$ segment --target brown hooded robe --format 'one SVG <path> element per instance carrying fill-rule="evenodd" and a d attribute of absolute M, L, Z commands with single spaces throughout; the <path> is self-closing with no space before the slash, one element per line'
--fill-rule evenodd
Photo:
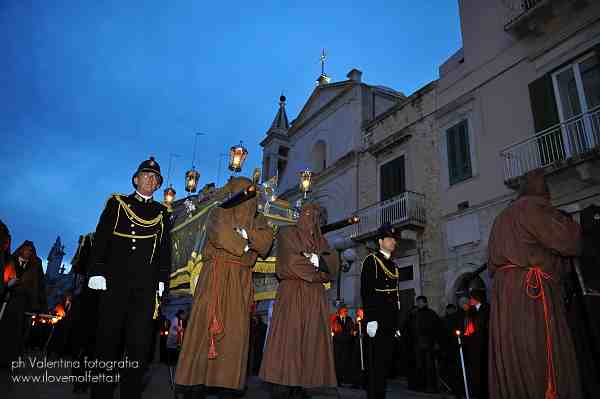
<path fill-rule="evenodd" d="M 491 399 L 581 399 L 579 375 L 574 348 L 562 298 L 561 277 L 567 270 L 561 257 L 577 256 L 580 247 L 581 231 L 578 224 L 551 206 L 543 172 L 533 172 L 527 176 L 526 184 L 519 198 L 496 218 L 490 235 L 488 268 L 493 278 L 493 288 L 491 297 L 489 363 L 489 387 Z"/>
<path fill-rule="evenodd" d="M 265 352 L 259 376 L 265 381 L 280 385 L 310 388 L 314 387 L 337 386 L 331 337 L 329 325 L 329 309 L 323 284 L 333 279 L 338 272 L 339 262 L 337 252 L 330 248 L 325 238 L 321 236 L 319 224 L 319 206 L 310 204 L 303 207 L 297 226 L 284 227 L 279 232 L 277 238 L 277 259 L 276 272 L 280 280 Z M 330 273 L 319 271 L 301 252 L 318 254 L 321 262 L 325 262 Z"/>
<path fill-rule="evenodd" d="M 188 386 L 206 386 L 242 390 L 245 384 L 249 341 L 250 309 L 253 299 L 253 288 L 251 268 L 255 263 L 258 255 L 267 256 L 273 240 L 273 232 L 264 217 L 256 214 L 257 206 L 257 199 L 253 198 L 231 209 L 216 208 L 212 212 L 207 223 L 207 240 L 203 250 L 204 265 L 200 273 L 195 291 L 193 307 L 178 363 L 175 380 L 177 385 Z M 250 186 L 251 182 L 245 178 L 232 178 L 225 187 L 234 194 Z M 248 235 L 248 242 L 233 229 L 237 227 L 244 228 Z M 247 243 L 250 248 L 248 252 L 243 252 Z"/>

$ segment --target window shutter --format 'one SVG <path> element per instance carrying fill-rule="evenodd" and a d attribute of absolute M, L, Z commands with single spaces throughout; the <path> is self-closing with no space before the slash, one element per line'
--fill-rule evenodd
<path fill-rule="evenodd" d="M 403 155 L 385 164 L 380 167 L 380 186 L 381 202 L 399 195 L 405 191 L 405 160 Z"/>
<path fill-rule="evenodd" d="M 447 144 L 448 165 L 449 175 L 449 181 L 451 185 L 457 182 L 458 178 L 457 157 L 457 153 L 455 127 L 446 130 Z"/>
<path fill-rule="evenodd" d="M 460 165 L 460 178 L 464 179 L 468 178 L 472 176 L 469 138 L 468 125 L 467 120 L 464 120 L 459 126 L 458 132 L 460 136 L 460 150 L 461 158 L 459 159 Z"/>
<path fill-rule="evenodd" d="M 534 127 L 536 132 L 539 132 L 559 123 L 559 119 L 552 81 L 551 74 L 547 74 L 529 84 L 529 89 L 530 99 L 534 122 Z"/>

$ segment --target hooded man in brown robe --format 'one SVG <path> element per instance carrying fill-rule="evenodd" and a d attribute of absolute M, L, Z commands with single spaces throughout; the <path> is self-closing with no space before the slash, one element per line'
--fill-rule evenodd
<path fill-rule="evenodd" d="M 279 231 L 277 238 L 277 258 L 276 273 L 280 280 L 264 357 L 259 375 L 262 380 L 274 384 L 272 398 L 302 397 L 302 388 L 327 387 L 336 387 L 337 383 L 329 321 L 329 309 L 323 284 L 332 280 L 339 271 L 339 260 L 336 251 L 331 249 L 326 240 L 321 234 L 319 223 L 320 207 L 314 203 L 303 206 L 297 225 L 283 228 Z"/>
<path fill-rule="evenodd" d="M 581 399 L 579 374 L 573 343 L 562 298 L 561 278 L 568 270 L 562 258 L 575 256 L 580 252 L 581 230 L 578 224 L 551 205 L 549 191 L 542 171 L 537 171 L 529 174 L 521 191 L 520 197 L 496 218 L 490 235 L 488 268 L 493 278 L 493 287 L 491 299 L 489 363 L 489 391 L 491 399 Z"/>
<path fill-rule="evenodd" d="M 210 215 L 206 225 L 207 239 L 203 249 L 204 265 L 200 273 L 195 291 L 194 302 L 179 359 L 175 379 L 177 385 L 186 391 L 186 397 L 197 398 L 205 398 L 205 387 L 221 387 L 220 397 L 227 397 L 244 388 L 245 383 L 249 342 L 250 314 L 253 297 L 253 287 L 251 267 L 255 264 L 258 255 L 266 256 L 271 248 L 273 237 L 273 232 L 264 216 L 257 214 L 257 201 L 256 197 L 229 209 L 215 208 Z M 250 180 L 242 177 L 231 178 L 225 188 L 233 194 L 237 193 L 247 188 L 252 184 Z"/>

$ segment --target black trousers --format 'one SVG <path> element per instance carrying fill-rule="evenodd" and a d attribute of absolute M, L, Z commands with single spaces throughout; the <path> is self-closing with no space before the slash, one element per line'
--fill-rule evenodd
<path fill-rule="evenodd" d="M 433 393 L 438 391 L 437 386 L 437 374 L 435 364 L 435 360 L 433 348 L 429 347 L 419 346 L 415 346 L 415 380 L 416 390 Z"/>
<path fill-rule="evenodd" d="M 96 375 L 107 377 L 92 386 L 92 398 L 104 399 L 113 397 L 114 383 L 120 383 L 121 397 L 131 399 L 141 398 L 142 390 L 142 379 L 148 358 L 149 349 L 152 343 L 153 331 L 153 317 L 155 296 L 155 287 L 138 288 L 116 287 L 111 290 L 109 286 L 109 290 L 100 292 L 98 324 L 96 340 L 96 357 L 100 362 L 94 366 Z M 102 368 L 102 361 L 106 365 L 125 358 L 128 362 L 121 365 L 125 367 Z"/>
<path fill-rule="evenodd" d="M 367 399 L 378 399 L 385 398 L 386 390 L 386 380 L 390 365 L 393 359 L 394 347 L 394 338 L 392 332 L 378 330 L 374 338 L 365 335 L 367 346 Z"/>

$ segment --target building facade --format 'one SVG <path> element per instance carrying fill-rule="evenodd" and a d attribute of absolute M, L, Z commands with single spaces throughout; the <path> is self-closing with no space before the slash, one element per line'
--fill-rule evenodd
<path fill-rule="evenodd" d="M 516 196 L 516 189 L 522 176 L 529 171 L 540 168 L 546 171 L 554 204 L 578 217 L 579 212 L 591 203 L 600 201 L 600 172 L 598 159 L 600 143 L 600 3 L 589 1 L 562 1 L 460 0 L 460 10 L 463 47 L 439 67 L 438 106 L 435 114 L 441 163 L 440 196 L 445 238 L 447 266 L 444 295 L 447 302 L 453 302 L 468 289 L 468 282 L 489 286 L 489 277 L 484 271 L 474 281 L 471 274 L 486 262 L 489 233 L 494 219 Z"/>
<path fill-rule="evenodd" d="M 361 207 L 358 193 L 359 177 L 359 153 L 362 147 L 362 127 L 406 98 L 403 94 L 382 86 L 374 86 L 362 82 L 362 72 L 354 68 L 347 75 L 347 80 L 331 83 L 328 77 L 322 74 L 317 81 L 317 85 L 297 117 L 289 124 L 285 108 L 285 98 L 281 97 L 277 114 L 261 145 L 263 149 L 263 179 L 268 180 L 277 175 L 279 197 L 293 204 L 304 196 L 299 189 L 299 173 L 307 169 L 313 171 L 313 182 L 310 199 L 319 203 L 324 210 L 323 222 L 334 222 L 351 216 Z M 351 227 L 328 234 L 328 240 L 343 254 L 342 258 L 350 270 L 341 277 L 330 292 L 332 302 L 344 302 L 351 306 L 359 306 L 359 294 L 356 277 L 356 270 L 361 268 L 354 249 L 358 244 L 350 239 Z"/>

